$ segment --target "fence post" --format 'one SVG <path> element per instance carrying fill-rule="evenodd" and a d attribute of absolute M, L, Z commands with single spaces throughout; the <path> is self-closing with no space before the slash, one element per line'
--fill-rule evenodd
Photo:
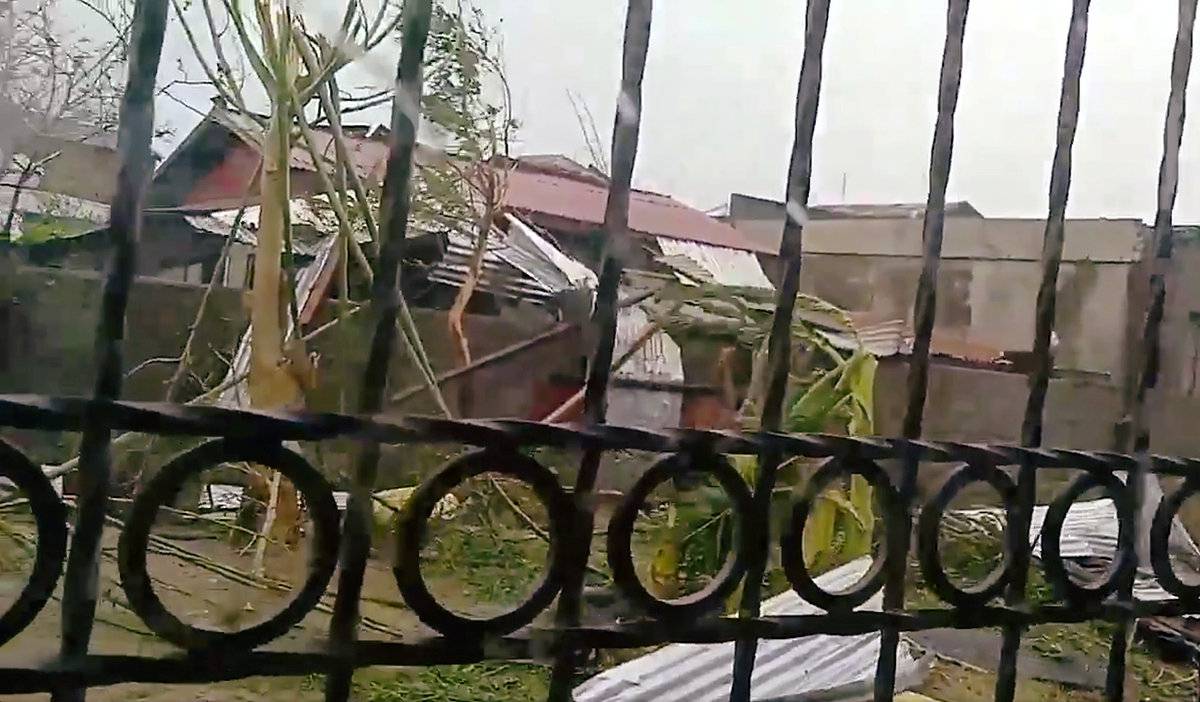
<path fill-rule="evenodd" d="M 1072 151 L 1080 105 L 1080 83 L 1086 47 L 1089 0 L 1074 0 L 1066 45 L 1058 121 L 1056 148 L 1052 163 L 1048 215 L 1044 235 L 1042 257 L 1042 276 L 1036 303 L 1033 356 L 1034 365 L 1021 434 L 1022 445 L 1030 449 L 1042 444 L 1044 405 L 1053 363 L 1050 341 L 1054 325 L 1057 280 L 1061 261 L 1065 228 L 1065 212 L 1070 188 Z M 1024 454 L 1018 472 L 1016 497 L 1007 531 L 1008 546 L 1012 555 L 1011 576 L 1005 599 L 1007 606 L 1016 607 L 1024 603 L 1030 557 L 1029 527 L 1036 494 L 1036 467 L 1031 457 Z M 1001 654 L 994 699 L 1003 702 L 1011 702 L 1015 693 L 1017 660 L 1023 625 L 1012 623 L 1003 627 Z"/>
<path fill-rule="evenodd" d="M 403 9 L 401 48 L 392 108 L 390 147 L 381 203 L 381 236 L 383 240 L 372 285 L 373 336 L 363 377 L 359 410 L 363 414 L 376 414 L 382 409 L 397 330 L 396 320 L 402 300 L 399 286 L 402 260 L 411 204 L 413 160 L 421 114 L 423 59 L 432 16 L 432 0 L 406 0 Z M 327 676 L 325 698 L 330 702 L 344 702 L 349 696 L 354 666 L 354 654 L 359 618 L 359 602 L 371 546 L 372 497 L 380 455 L 379 443 L 365 440 L 360 446 L 355 477 L 343 522 L 339 584 L 330 626 L 330 647 L 342 664 Z"/>
<path fill-rule="evenodd" d="M 908 400 L 903 425 L 903 438 L 910 441 L 920 439 L 928 384 L 930 348 L 936 313 L 936 288 L 943 241 L 946 194 L 952 161 L 955 116 L 961 79 L 964 40 L 969 0 L 951 0 L 948 5 L 943 57 L 939 79 L 938 111 L 931 149 L 929 189 L 923 220 L 923 260 L 914 305 L 914 341 L 908 376 Z M 903 610 L 905 583 L 912 527 L 912 507 L 916 493 L 920 451 L 906 441 L 903 459 L 903 470 L 898 492 L 903 514 L 901 524 L 887 524 L 886 560 L 883 611 L 889 613 Z M 874 682 L 874 699 L 878 702 L 892 699 L 895 685 L 896 657 L 899 644 L 899 629 L 888 622 L 882 629 L 880 651 Z"/>
<path fill-rule="evenodd" d="M 823 53 L 828 23 L 830 0 L 809 0 L 806 11 L 805 41 L 795 109 L 795 133 L 788 174 L 784 225 L 779 255 L 784 264 L 783 276 L 777 293 L 775 310 L 768 342 L 767 385 L 762 405 L 761 431 L 774 432 L 780 430 L 791 358 L 791 327 L 802 261 L 802 234 L 810 192 L 812 165 L 812 149 L 820 95 Z M 753 495 L 754 507 L 744 526 L 751 533 L 746 542 L 754 547 L 747 557 L 747 567 L 738 615 L 742 619 L 758 618 L 761 599 L 761 586 L 770 552 L 770 500 L 782 453 L 769 442 L 761 451 Z M 730 697 L 731 702 L 749 701 L 758 639 L 740 638 L 736 641 Z"/>
<path fill-rule="evenodd" d="M 1145 317 L 1141 346 L 1142 360 L 1130 423 L 1135 461 L 1127 476 L 1127 484 L 1131 494 L 1133 541 L 1139 567 L 1143 565 L 1144 522 L 1142 515 L 1148 481 L 1158 481 L 1149 469 L 1151 464 L 1148 395 L 1156 387 L 1160 361 L 1161 325 L 1165 313 L 1166 279 L 1173 247 L 1173 212 L 1179 185 L 1179 164 L 1185 117 L 1186 94 L 1192 60 L 1193 36 L 1198 0 L 1180 0 L 1178 7 L 1178 24 L 1172 59 L 1171 84 L 1164 121 L 1162 157 L 1159 170 L 1154 235 L 1154 255 L 1149 287 L 1149 302 Z M 1136 618 L 1128 613 L 1118 621 L 1111 643 L 1106 680 L 1106 698 L 1115 702 L 1123 700 L 1127 654 Z M 1116 597 L 1131 610 L 1133 605 L 1133 588 L 1138 568 L 1132 568 L 1120 584 Z"/>
<path fill-rule="evenodd" d="M 104 283 L 94 348 L 97 367 L 93 396 L 97 402 L 85 418 L 81 443 L 78 500 L 63 590 L 60 653 L 64 662 L 86 657 L 94 621 L 99 573 L 99 558 L 111 474 L 110 429 L 103 414 L 105 402 L 119 398 L 123 378 L 122 345 L 129 292 L 136 270 L 136 252 L 142 224 L 142 205 L 153 171 L 154 96 L 167 16 L 167 0 L 138 0 L 133 13 L 127 82 L 121 105 L 118 138 L 120 164 L 117 187 L 111 207 L 110 221 L 113 249 Z M 82 701 L 87 694 L 84 688 L 62 687 L 53 692 L 55 702 Z"/>
<path fill-rule="evenodd" d="M 642 103 L 642 83 L 649 46 L 653 0 L 629 0 L 623 46 L 623 70 L 613 132 L 612 167 L 604 220 L 604 253 L 592 322 L 598 333 L 597 345 L 589 366 L 584 395 L 584 420 L 589 426 L 605 423 L 607 393 L 616 335 L 619 286 L 627 253 L 631 244 L 628 229 L 630 191 L 639 138 Z M 590 547 L 594 517 L 591 499 L 603 451 L 599 446 L 590 445 L 585 447 L 573 494 L 575 513 L 568 543 L 568 566 L 560 594 L 555 626 L 561 629 L 577 626 L 580 620 L 583 583 Z M 567 702 L 571 695 L 571 684 L 577 651 L 572 636 L 559 634 L 548 699 L 558 702 Z"/>

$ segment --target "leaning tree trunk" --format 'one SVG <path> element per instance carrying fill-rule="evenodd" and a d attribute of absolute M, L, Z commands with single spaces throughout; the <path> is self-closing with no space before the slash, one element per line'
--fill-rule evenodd
<path fill-rule="evenodd" d="M 248 388 L 252 407 L 263 409 L 300 409 L 303 404 L 303 390 L 285 355 L 285 334 L 288 303 L 282 260 L 290 222 L 289 206 L 290 196 L 289 164 L 291 115 L 286 102 L 275 103 L 269 129 L 263 144 L 263 166 L 260 178 L 261 207 L 250 306 L 252 328 Z M 294 543 L 298 539 L 299 505 L 293 486 L 281 480 L 274 480 L 268 470 L 257 467 L 251 474 L 248 496 L 270 506 L 262 536 L 287 543 Z"/>

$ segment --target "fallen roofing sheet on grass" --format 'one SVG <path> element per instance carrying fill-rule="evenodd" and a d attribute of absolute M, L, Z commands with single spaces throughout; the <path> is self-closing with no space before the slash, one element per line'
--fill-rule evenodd
<path fill-rule="evenodd" d="M 853 636 L 814 635 L 788 640 L 762 640 L 758 645 L 752 682 L 752 699 L 763 701 L 799 700 L 819 692 L 821 700 L 858 700 L 870 693 L 879 651 L 879 632 Z M 698 702 L 727 700 L 732 676 L 734 643 L 714 644 L 673 644 L 605 671 L 589 679 L 574 690 L 574 702 Z M 920 684 L 928 670 L 928 659 L 918 659 L 914 648 L 902 641 L 897 659 L 897 692 Z M 839 591 L 856 583 L 870 566 L 870 559 L 865 556 L 815 578 L 818 584 L 827 591 Z M 796 615 L 822 612 L 790 590 L 767 600 L 762 607 L 763 615 Z M 881 592 L 869 600 L 863 609 L 879 610 L 882 597 Z"/>

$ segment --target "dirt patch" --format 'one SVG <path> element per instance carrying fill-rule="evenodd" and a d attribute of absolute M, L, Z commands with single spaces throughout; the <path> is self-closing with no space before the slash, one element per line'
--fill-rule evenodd
<path fill-rule="evenodd" d="M 914 691 L 942 702 L 993 702 L 997 677 L 992 673 L 976 667 L 963 665 L 938 658 L 926 682 Z M 1019 677 L 1015 694 L 1015 702 L 1098 702 L 1104 698 L 1099 692 L 1068 688 L 1055 684 Z"/>

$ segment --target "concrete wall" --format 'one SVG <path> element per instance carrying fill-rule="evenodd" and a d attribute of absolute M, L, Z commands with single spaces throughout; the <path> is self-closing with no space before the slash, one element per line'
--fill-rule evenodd
<path fill-rule="evenodd" d="M 34 136 L 16 149 L 38 160 L 57 153 L 42 166 L 42 174 L 27 185 L 49 192 L 61 194 L 108 204 L 114 195 L 119 167 L 119 156 L 115 148 L 80 142 L 75 140 L 42 135 Z"/>
<path fill-rule="evenodd" d="M 1196 275 L 1200 268 L 1200 241 L 1185 239 L 1177 242 L 1173 251 L 1168 280 L 1164 327 L 1169 332 L 1161 349 L 1161 359 L 1160 382 L 1162 386 L 1172 388 L 1174 394 L 1186 397 L 1195 397 L 1200 390 L 1200 276 Z"/>
<path fill-rule="evenodd" d="M 95 370 L 93 337 L 100 304 L 101 273 L 91 272 L 24 268 L 0 283 L 0 300 L 9 311 L 10 333 L 0 334 L 0 344 L 6 348 L 7 367 L 0 367 L 0 388 L 4 392 L 25 392 L 49 394 L 90 394 Z M 183 345 L 204 290 L 200 286 L 137 279 L 132 288 L 124 349 L 126 369 L 131 369 L 145 359 L 176 356 Z M 208 312 L 198 333 L 202 348 L 227 353 L 246 321 L 240 291 L 217 289 L 210 299 Z M 149 366 L 130 377 L 126 383 L 126 397 L 142 400 L 162 400 L 162 384 L 173 372 L 165 363 Z M 221 373 L 223 369 L 215 354 L 207 353 L 198 365 L 198 374 L 203 378 Z"/>
<path fill-rule="evenodd" d="M 91 395 L 95 371 L 93 336 L 99 311 L 101 274 L 93 272 L 23 269 L 13 272 L 0 263 L 0 392 L 75 395 Z M 197 286 L 138 279 L 132 288 L 124 346 L 125 369 L 130 370 L 147 359 L 178 356 L 204 290 Z M 214 351 L 227 355 L 246 320 L 240 292 L 217 289 L 209 301 L 209 311 L 198 332 L 196 375 L 208 382 L 219 382 L 224 368 Z M 69 457 L 74 447 L 75 436 L 49 432 L 4 432 L 36 460 L 50 462 Z M 139 400 L 162 400 L 166 382 L 175 368 L 165 364 L 151 364 L 126 378 L 124 397 Z"/>
<path fill-rule="evenodd" d="M 937 327 L 938 333 L 1003 351 L 1028 351 L 1032 343 L 1044 221 L 957 216 L 946 218 L 942 262 L 939 270 Z M 1057 359 L 1060 368 L 1104 373 L 1119 384 L 1126 371 L 1129 347 L 1142 312 L 1139 288 L 1148 230 L 1137 220 L 1071 220 L 1066 225 L 1063 260 L 1059 278 L 1056 329 L 1060 342 Z M 921 266 L 921 218 L 847 218 L 809 221 L 804 230 L 804 262 L 801 275 L 801 288 L 852 311 L 867 312 L 879 318 L 912 320 L 912 307 Z M 760 239 L 773 236 L 777 242 L 783 220 L 766 216 L 765 211 L 746 211 L 732 224 Z"/>
<path fill-rule="evenodd" d="M 832 219 L 812 219 L 804 227 L 804 253 L 904 256 L 921 256 L 923 222 L 921 217 L 847 217 Z M 950 215 L 945 218 L 943 258 L 997 258 L 1036 261 L 1040 259 L 1045 224 L 1043 220 Z M 1063 259 L 1069 261 L 1079 260 L 1127 262 L 1140 260 L 1147 241 L 1145 227 L 1140 221 L 1129 219 L 1073 219 L 1066 222 Z M 729 222 L 771 250 L 777 250 L 784 221 L 782 204 L 750 199 L 734 195 Z"/>
<path fill-rule="evenodd" d="M 931 368 L 929 389 L 924 416 L 923 436 L 930 439 L 1018 444 L 1028 389 L 1028 378 L 1023 375 L 934 364 Z M 1121 414 L 1121 389 L 1103 381 L 1056 378 L 1049 385 L 1044 418 L 1044 446 L 1093 450 L 1112 450 L 1114 446 L 1114 426 Z M 1200 457 L 1200 399 L 1159 393 L 1150 395 L 1149 411 L 1151 447 L 1156 454 Z M 896 360 L 882 362 L 877 376 L 876 393 L 877 433 L 894 436 L 899 434 L 907 398 L 905 386 L 907 363 Z M 1035 497 L 1040 505 L 1052 500 L 1081 472 L 1075 469 L 1038 471 Z M 928 499 L 954 468 L 954 464 L 922 464 L 917 487 L 921 499 Z M 977 484 L 968 487 L 960 497 L 964 504 L 996 504 L 995 492 Z M 1200 534 L 1200 513 L 1185 508 L 1184 520 L 1192 534 Z M 881 464 L 898 477 L 899 461 L 886 461 Z M 1161 482 L 1168 491 L 1180 480 L 1166 477 Z"/>
<path fill-rule="evenodd" d="M 1021 424 L 1028 392 L 1028 379 L 1025 375 L 935 364 L 931 368 L 923 431 L 925 438 L 960 441 L 1019 443 Z M 1053 447 L 1104 450 L 1113 449 L 1114 426 L 1121 414 L 1121 390 L 1111 384 L 1087 379 L 1054 378 L 1050 383 L 1045 411 L 1044 444 Z M 1151 446 L 1156 453 L 1200 457 L 1200 399 L 1180 397 L 1160 393 L 1150 398 Z M 898 436 L 907 399 L 905 384 L 908 364 L 900 361 L 885 361 L 879 368 L 876 386 L 877 433 Z"/>
<path fill-rule="evenodd" d="M 45 191 L 64 194 L 108 204 L 114 196 L 119 166 L 119 156 L 114 149 L 86 144 L 60 141 L 53 147 L 61 153 L 45 165 L 39 187 Z"/>
<path fill-rule="evenodd" d="M 1032 346 L 1035 306 L 1040 277 L 1040 264 L 1030 261 L 997 259 L 944 259 L 939 268 L 937 324 L 938 333 L 998 350 L 1028 351 Z M 1126 355 L 1126 339 L 1129 316 L 1139 310 L 1131 305 L 1130 276 L 1139 269 L 1129 263 L 1094 263 L 1086 261 L 1064 261 L 1059 274 L 1055 329 L 1060 341 L 1056 363 L 1062 368 L 1107 373 L 1115 380 L 1122 376 Z M 878 319 L 903 319 L 912 323 L 912 307 L 921 268 L 920 258 L 869 255 L 805 254 L 801 277 L 801 289 L 852 311 L 868 312 Z"/>
<path fill-rule="evenodd" d="M 844 219 L 811 221 L 804 229 L 804 251 L 814 253 L 920 257 L 922 242 L 922 219 Z M 945 220 L 943 258 L 995 259 L 1040 261 L 1045 224 L 1042 220 L 951 217 Z M 1143 247 L 1144 226 L 1135 220 L 1078 219 L 1066 222 L 1063 259 L 1067 261 L 1086 260 L 1098 262 L 1130 262 L 1140 260 Z"/>
<path fill-rule="evenodd" d="M 0 260 L 0 393 L 90 395 L 95 371 L 93 337 L 100 301 L 101 274 L 76 271 L 24 268 L 10 274 Z M 547 403 L 554 375 L 578 375 L 587 347 L 576 330 L 448 384 L 443 391 L 453 411 L 460 416 L 530 416 Z M 178 356 L 204 290 L 202 286 L 143 279 L 135 282 L 130 303 L 124 350 L 125 369 L 132 369 L 147 359 Z M 372 331 L 364 314 L 353 317 L 344 330 L 333 330 L 319 337 L 312 348 L 322 355 L 318 385 L 309 398 L 311 410 L 354 410 Z M 197 338 L 194 372 L 212 386 L 223 378 L 224 367 L 219 357 L 228 357 L 248 321 L 241 290 L 216 288 Z M 468 316 L 465 323 L 473 355 L 476 359 L 544 331 L 549 323 L 543 312 L 508 310 L 504 316 Z M 442 372 L 456 366 L 444 312 L 414 309 L 414 317 L 435 369 Z M 128 377 L 123 396 L 132 400 L 160 401 L 174 366 L 153 363 Z M 23 434 L 23 445 L 41 461 L 55 461 L 71 450 L 69 436 Z M 389 388 L 393 394 L 419 382 L 419 376 L 402 347 L 393 358 Z M 436 407 L 425 392 L 389 408 L 396 413 L 436 413 Z"/>

